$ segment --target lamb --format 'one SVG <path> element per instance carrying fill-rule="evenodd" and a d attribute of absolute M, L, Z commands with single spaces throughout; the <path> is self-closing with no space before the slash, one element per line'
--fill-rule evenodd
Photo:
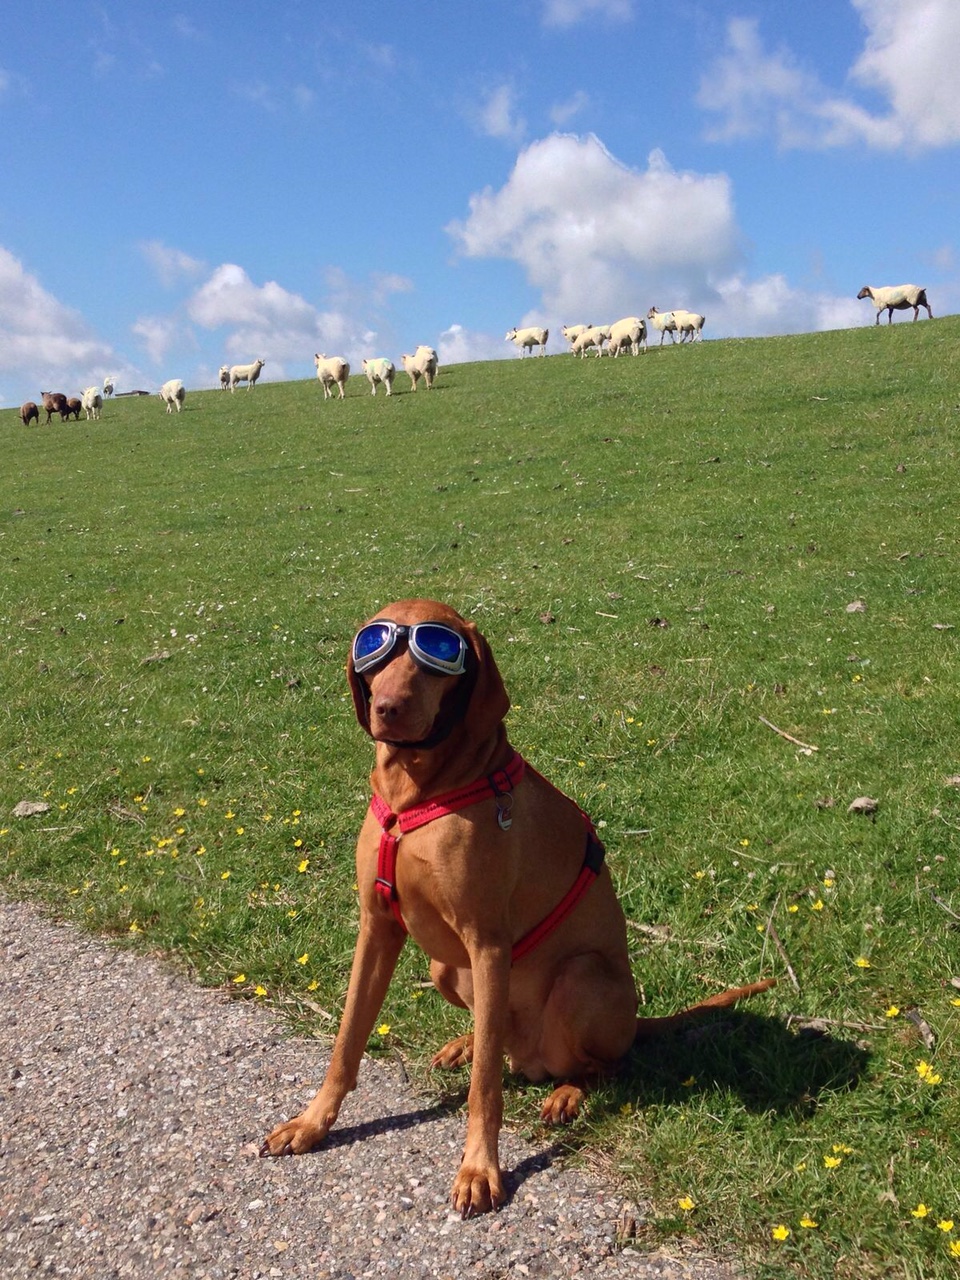
<path fill-rule="evenodd" d="M 95 386 L 91 386 L 83 390 L 81 403 L 87 420 L 100 420 L 102 404 L 102 397 L 99 389 Z"/>
<path fill-rule="evenodd" d="M 32 420 L 36 420 L 37 425 L 39 426 L 39 409 L 36 403 L 31 401 L 27 401 L 22 404 L 20 410 L 20 418 L 23 425 L 28 426 Z"/>
<path fill-rule="evenodd" d="M 920 306 L 927 310 L 929 319 L 933 319 L 932 310 L 927 299 L 925 288 L 910 284 L 896 286 L 878 287 L 864 286 L 857 295 L 858 301 L 869 297 L 876 308 L 877 314 L 875 323 L 879 326 L 881 313 L 886 310 L 888 314 L 888 324 L 892 324 L 893 310 L 905 310 L 912 307 L 914 311 L 914 322 L 918 319 Z"/>
<path fill-rule="evenodd" d="M 362 368 L 371 385 L 371 394 L 376 395 L 376 387 L 378 382 L 383 384 L 389 397 L 392 393 L 392 385 L 396 371 L 393 362 L 386 358 L 381 357 L 362 360 Z"/>
<path fill-rule="evenodd" d="M 584 359 L 588 349 L 596 348 L 595 355 L 599 357 L 603 354 L 603 343 L 609 339 L 611 331 L 610 326 L 591 326 L 578 336 L 571 345 L 571 350 L 574 355 Z"/>
<path fill-rule="evenodd" d="M 432 389 L 438 366 L 437 354 L 434 348 L 421 344 L 413 355 L 403 354 L 401 358 L 403 366 L 410 378 L 412 389 L 415 393 L 418 389 L 418 380 L 422 376 L 427 389 Z"/>
<path fill-rule="evenodd" d="M 628 317 L 618 321 L 611 326 L 608 344 L 608 353 L 616 357 L 623 350 L 629 349 L 634 356 L 647 350 L 647 337 L 645 321 L 639 317 Z"/>
<path fill-rule="evenodd" d="M 186 392 L 181 379 L 171 379 L 164 383 L 159 392 L 159 397 L 164 403 L 168 414 L 172 412 L 175 404 L 179 414 L 185 399 Z"/>
<path fill-rule="evenodd" d="M 576 338 L 593 326 L 589 325 L 580 324 L 569 326 L 563 326 L 562 331 L 563 337 L 572 345 Z"/>
<path fill-rule="evenodd" d="M 257 380 L 266 362 L 262 359 L 258 359 L 251 364 L 232 366 L 229 371 L 230 389 L 233 393 L 237 384 L 241 382 L 247 382 L 247 391 L 251 389 Z"/>
<path fill-rule="evenodd" d="M 67 406 L 67 399 L 64 393 L 57 393 L 41 392 L 43 409 L 47 412 L 46 424 L 50 423 L 52 413 L 59 413 L 61 420 L 66 420 L 68 411 Z"/>
<path fill-rule="evenodd" d="M 521 359 L 526 351 L 532 353 L 533 346 L 540 346 L 539 355 L 544 355 L 546 345 L 549 335 L 549 330 L 545 328 L 533 327 L 518 329 L 514 327 L 505 336 L 505 340 L 513 341 L 518 348 Z"/>
<path fill-rule="evenodd" d="M 671 313 L 676 327 L 676 332 L 680 334 L 681 343 L 686 340 L 695 341 L 702 341 L 702 329 L 705 323 L 705 316 L 681 309 L 676 309 Z"/>
<path fill-rule="evenodd" d="M 104 378 L 103 385 L 103 397 L 109 397 L 114 394 L 115 386 L 115 379 L 113 375 L 108 375 Z"/>
<path fill-rule="evenodd" d="M 350 372 L 350 367 L 345 358 L 339 356 L 327 357 L 323 354 L 315 354 L 315 362 L 318 379 L 323 389 L 324 399 L 331 398 L 334 385 L 338 388 L 341 401 L 345 396 L 345 385 Z"/>
<path fill-rule="evenodd" d="M 71 414 L 76 422 L 79 420 L 79 414 L 82 408 L 82 401 L 78 398 L 74 397 L 67 400 L 67 416 L 66 420 L 70 420 Z"/>
<path fill-rule="evenodd" d="M 230 383 L 230 367 L 226 365 L 220 367 L 219 372 L 220 390 L 228 390 Z"/>

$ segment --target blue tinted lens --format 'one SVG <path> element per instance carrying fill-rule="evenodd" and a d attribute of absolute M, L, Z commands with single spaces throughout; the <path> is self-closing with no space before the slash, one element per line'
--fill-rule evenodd
<path fill-rule="evenodd" d="M 464 643 L 458 634 L 443 626 L 430 624 L 420 624 L 416 630 L 416 644 L 428 656 L 446 664 L 458 664 L 463 651 Z"/>
<path fill-rule="evenodd" d="M 362 628 L 357 634 L 354 641 L 353 654 L 355 666 L 362 664 L 385 647 L 389 647 L 392 629 L 388 623 L 372 623 Z"/>

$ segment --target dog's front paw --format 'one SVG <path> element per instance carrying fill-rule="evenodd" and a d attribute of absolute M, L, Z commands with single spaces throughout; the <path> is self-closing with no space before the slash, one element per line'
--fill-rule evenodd
<path fill-rule="evenodd" d="M 260 1157 L 277 1157 L 304 1153 L 312 1150 L 322 1144 L 329 1130 L 329 1126 L 311 1124 L 301 1115 L 293 1120 L 278 1126 L 266 1137 L 259 1151 Z"/>
<path fill-rule="evenodd" d="M 545 1124 L 553 1125 L 570 1123 L 578 1116 L 586 1093 L 582 1087 L 572 1084 L 563 1084 L 554 1089 L 541 1107 L 541 1121 Z"/>
<path fill-rule="evenodd" d="M 465 1162 L 461 1166 L 453 1185 L 451 1199 L 453 1207 L 464 1219 L 497 1209 L 507 1200 L 499 1167 L 495 1165 L 488 1168 L 482 1168 L 469 1165 Z"/>
<path fill-rule="evenodd" d="M 470 1064 L 473 1060 L 474 1038 L 472 1033 L 455 1038 L 443 1046 L 434 1056 L 431 1061 L 431 1068 L 453 1069 Z"/>

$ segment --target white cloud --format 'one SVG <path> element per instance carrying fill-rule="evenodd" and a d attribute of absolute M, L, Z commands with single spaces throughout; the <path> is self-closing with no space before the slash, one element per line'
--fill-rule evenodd
<path fill-rule="evenodd" d="M 714 300 L 705 311 L 707 315 L 706 336 L 766 336 L 853 327 L 864 322 L 863 304 L 852 297 L 844 298 L 792 288 L 783 275 L 775 274 L 751 281 L 739 274 L 716 282 Z"/>
<path fill-rule="evenodd" d="M 766 50 L 755 19 L 733 18 L 727 25 L 727 47 L 703 78 L 697 102 L 719 118 L 707 131 L 708 138 L 725 141 L 771 132 L 782 147 L 823 148 L 864 144 L 872 148 L 913 150 L 950 145 L 960 140 L 960 83 L 953 69 L 960 44 L 960 4 L 955 0 L 852 0 L 866 29 L 865 47 L 848 74 L 852 82 L 879 93 L 890 103 L 888 112 L 873 112 L 850 96 L 825 87 L 814 70 L 801 66 L 788 49 Z"/>
<path fill-rule="evenodd" d="M 729 179 L 724 174 L 704 175 L 674 171 L 659 150 L 651 153 L 646 171 L 633 170 L 616 160 L 594 136 L 553 135 L 521 151 L 506 185 L 496 192 L 489 188 L 470 199 L 470 216 L 446 227 L 465 256 L 494 257 L 517 261 L 529 281 L 541 291 L 544 311 L 569 323 L 585 320 L 597 323 L 614 316 L 634 313 L 671 292 L 671 307 L 692 302 L 712 276 L 729 276 L 739 265 L 741 256 Z"/>
<path fill-rule="evenodd" d="M 516 354 L 516 349 L 511 345 L 508 349 L 502 337 L 468 330 L 455 323 L 441 333 L 437 343 L 438 360 L 441 366 L 502 358 Z"/>
<path fill-rule="evenodd" d="M 170 352 L 183 345 L 185 339 L 189 341 L 190 335 L 184 333 L 183 326 L 175 317 L 170 316 L 140 317 L 132 327 L 132 331 L 153 363 L 160 364 Z"/>
<path fill-rule="evenodd" d="M 577 90 L 570 98 L 563 102 L 555 104 L 550 110 L 549 114 L 551 122 L 559 128 L 566 126 L 573 119 L 587 108 L 590 104 L 589 94 L 582 90 Z"/>
<path fill-rule="evenodd" d="M 62 390 L 68 394 L 100 380 L 107 373 L 127 366 L 114 349 L 95 334 L 79 312 L 61 303 L 39 283 L 7 249 L 0 247 L 0 403 L 17 403 L 27 398 L 39 399 L 39 390 Z"/>
<path fill-rule="evenodd" d="M 516 145 L 521 142 L 527 131 L 526 120 L 517 111 L 515 90 L 510 85 L 501 85 L 487 93 L 482 103 L 475 113 L 475 120 L 480 132 L 487 136 L 504 140 Z"/>
<path fill-rule="evenodd" d="M 633 0 L 543 0 L 543 21 L 546 26 L 566 28 L 581 22 L 596 22 L 598 18 L 610 21 L 627 21 L 632 19 L 634 10 Z"/>
<path fill-rule="evenodd" d="M 142 241 L 139 247 L 143 256 L 153 269 L 160 282 L 168 289 L 182 282 L 198 278 L 206 269 L 205 264 L 180 250 L 169 247 L 158 240 Z"/>

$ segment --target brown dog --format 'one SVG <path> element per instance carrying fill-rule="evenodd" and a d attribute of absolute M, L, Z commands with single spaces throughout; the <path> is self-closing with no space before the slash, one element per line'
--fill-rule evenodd
<path fill-rule="evenodd" d="M 543 1104 L 542 1119 L 554 1123 L 571 1120 L 578 1113 L 585 1081 L 618 1066 L 637 1036 L 653 1034 L 685 1019 L 694 1009 L 663 1019 L 637 1019 L 637 997 L 628 957 L 625 921 L 592 826 L 576 805 L 514 754 L 502 723 L 510 703 L 489 647 L 475 626 L 445 605 L 430 600 L 405 600 L 387 606 L 357 633 L 347 669 L 358 719 L 377 744 L 371 784 L 375 795 L 357 842 L 360 928 L 344 1010 L 326 1079 L 304 1113 L 270 1132 L 260 1154 L 277 1156 L 311 1150 L 324 1141 L 347 1093 L 355 1087 L 361 1060 L 408 931 L 431 958 L 432 981 L 447 1001 L 473 1011 L 474 1031 L 443 1046 L 432 1065 L 449 1068 L 472 1062 L 465 1150 L 452 1190 L 452 1204 L 464 1217 L 494 1209 L 506 1199 L 498 1157 L 504 1053 L 512 1070 L 533 1080 L 563 1079 Z M 773 985 L 770 980 L 715 996 L 693 1009 L 724 1005 Z"/>

